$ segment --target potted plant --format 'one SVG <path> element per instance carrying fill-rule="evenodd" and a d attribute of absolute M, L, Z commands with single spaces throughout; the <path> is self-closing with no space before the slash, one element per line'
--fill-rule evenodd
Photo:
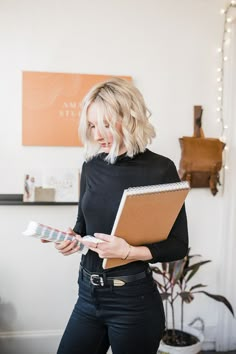
<path fill-rule="evenodd" d="M 164 303 L 166 318 L 168 321 L 168 316 L 170 311 L 171 324 L 167 323 L 166 329 L 159 349 L 163 352 L 172 354 L 177 353 L 182 353 L 193 354 L 198 353 L 201 349 L 203 339 L 203 335 L 197 336 L 197 332 L 188 328 L 184 324 L 184 305 L 190 303 L 195 299 L 195 295 L 201 293 L 215 300 L 224 304 L 232 314 L 234 317 L 234 312 L 232 307 L 228 300 L 223 295 L 212 294 L 202 289 L 207 286 L 200 283 L 192 285 L 192 279 L 194 276 L 202 266 L 210 262 L 210 260 L 198 261 L 193 260 L 201 255 L 190 255 L 190 248 L 185 258 L 177 261 L 166 263 L 161 263 L 160 267 L 156 266 L 152 267 L 154 274 L 154 279 L 157 285 Z M 178 298 L 180 301 L 180 317 L 179 326 L 176 325 L 176 313 L 175 308 Z"/>

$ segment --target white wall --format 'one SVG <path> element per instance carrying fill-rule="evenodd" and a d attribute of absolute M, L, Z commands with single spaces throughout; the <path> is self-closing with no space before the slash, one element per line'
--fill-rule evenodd
<path fill-rule="evenodd" d="M 203 126 L 206 136 L 219 136 L 220 131 L 215 118 L 216 96 L 216 69 L 218 64 L 217 49 L 221 40 L 223 20 L 218 11 L 224 4 L 225 0 L 182 0 L 178 1 L 172 0 L 102 0 L 98 1 L 86 0 L 49 0 L 36 1 L 28 0 L 0 0 L 0 90 L 1 94 L 0 117 L 0 193 L 21 193 L 23 173 L 30 166 L 80 167 L 83 160 L 82 148 L 25 147 L 21 146 L 21 75 L 23 70 L 98 74 L 131 75 L 143 94 L 152 113 L 152 121 L 157 129 L 158 135 L 152 146 L 153 151 L 169 156 L 178 166 L 180 155 L 178 138 L 184 135 L 193 135 L 193 106 L 198 104 L 204 107 Z M 0 348 L 3 353 L 15 353 L 14 345 L 18 345 L 18 353 L 30 353 L 31 345 L 35 354 L 55 352 L 60 335 L 65 325 L 77 294 L 76 284 L 79 261 L 79 255 L 64 258 L 56 253 L 52 246 L 39 244 L 34 240 L 26 240 L 21 234 L 30 219 L 36 220 L 58 227 L 66 228 L 74 224 L 76 216 L 76 206 L 0 206 Z M 218 288 L 217 278 L 222 260 L 219 251 L 220 240 L 226 236 L 221 234 L 223 195 L 222 190 L 214 198 L 208 189 L 191 190 L 186 203 L 188 214 L 191 252 L 202 254 L 204 258 L 213 260 L 199 275 L 198 281 L 209 285 L 208 291 L 223 294 L 223 289 Z M 214 340 L 218 303 L 199 295 L 198 299 L 186 309 L 187 322 L 198 316 L 203 318 L 207 327 L 206 340 L 210 347 Z"/>

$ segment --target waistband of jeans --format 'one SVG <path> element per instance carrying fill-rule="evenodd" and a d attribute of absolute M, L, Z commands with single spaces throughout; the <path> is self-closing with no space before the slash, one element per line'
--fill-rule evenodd
<path fill-rule="evenodd" d="M 81 265 L 80 269 L 82 280 L 87 281 L 91 284 L 96 287 L 117 286 L 123 286 L 129 283 L 146 278 L 146 277 L 151 275 L 152 272 L 150 268 L 138 273 L 130 275 L 118 275 L 113 277 L 109 276 L 108 277 L 106 273 L 94 273 L 90 272 L 83 267 Z"/>

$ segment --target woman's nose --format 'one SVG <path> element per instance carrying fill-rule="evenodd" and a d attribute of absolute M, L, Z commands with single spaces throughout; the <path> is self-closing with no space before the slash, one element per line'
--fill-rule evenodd
<path fill-rule="evenodd" d="M 98 141 L 99 140 L 102 138 L 101 134 L 98 128 L 96 126 L 94 129 L 94 140 Z"/>

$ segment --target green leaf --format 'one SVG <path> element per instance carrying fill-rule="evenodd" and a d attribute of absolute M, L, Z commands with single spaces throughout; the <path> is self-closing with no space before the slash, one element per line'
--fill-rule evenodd
<path fill-rule="evenodd" d="M 208 286 L 207 285 L 199 284 L 196 285 L 191 287 L 189 291 L 191 291 L 197 288 L 204 287 Z"/>
<path fill-rule="evenodd" d="M 198 268 L 203 265 L 207 263 L 211 262 L 211 260 L 205 260 L 207 261 L 202 261 L 191 265 L 191 266 L 188 267 L 188 271 L 189 270 L 195 269 L 195 267 L 199 267 Z"/>
<path fill-rule="evenodd" d="M 170 261 L 169 266 L 168 272 L 171 280 L 172 276 L 174 270 L 175 262 L 171 262 Z"/>
<path fill-rule="evenodd" d="M 180 293 L 179 294 L 183 301 L 187 303 L 191 303 L 194 298 L 193 294 L 189 291 L 185 291 Z"/>
<path fill-rule="evenodd" d="M 173 285 L 176 284 L 181 277 L 183 272 L 184 267 L 186 260 L 184 259 L 182 259 L 174 262 L 174 266 L 171 279 L 171 282 Z"/>
<path fill-rule="evenodd" d="M 162 264 L 162 268 L 163 272 L 165 272 L 166 273 L 168 269 L 168 263 L 164 262 Z"/>
<path fill-rule="evenodd" d="M 160 294 L 162 301 L 168 300 L 168 297 L 172 294 L 165 292 L 164 292 Z"/>
<path fill-rule="evenodd" d="M 204 261 L 196 263 L 188 267 L 188 271 L 191 271 L 187 278 L 186 279 L 186 283 L 194 276 L 201 266 L 209 262 L 212 262 L 209 260 L 205 261 Z"/>
<path fill-rule="evenodd" d="M 202 293 L 206 295 L 211 298 L 212 298 L 217 301 L 220 302 L 224 303 L 224 304 L 229 310 L 234 317 L 234 311 L 231 304 L 230 303 L 224 296 L 212 294 L 209 293 L 204 291 L 198 291 L 194 293 Z"/>
<path fill-rule="evenodd" d="M 198 270 L 200 268 L 197 268 L 193 270 L 188 274 L 190 275 L 186 276 L 186 278 L 185 282 L 188 283 L 188 282 L 195 274 Z"/>
<path fill-rule="evenodd" d="M 158 267 L 154 267 L 153 266 L 152 271 L 157 274 L 163 275 L 163 271 L 159 268 Z"/>

